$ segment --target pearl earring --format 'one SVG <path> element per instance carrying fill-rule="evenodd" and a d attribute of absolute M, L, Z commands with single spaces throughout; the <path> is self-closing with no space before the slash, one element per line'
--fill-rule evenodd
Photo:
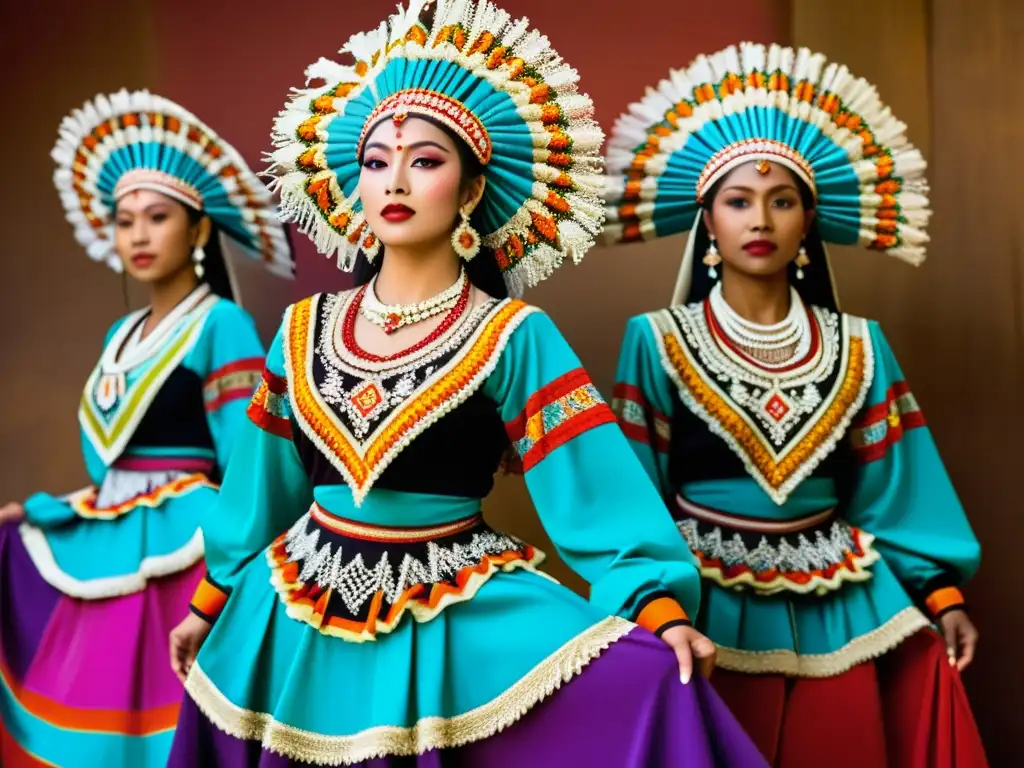
<path fill-rule="evenodd" d="M 795 261 L 797 267 L 796 276 L 798 280 L 804 279 L 804 272 L 803 268 L 810 264 L 810 259 L 802 242 Z"/>
<path fill-rule="evenodd" d="M 715 238 L 711 236 L 709 245 L 703 258 L 703 262 L 708 268 L 708 275 L 712 280 L 717 279 L 718 274 L 715 267 L 721 263 L 722 259 L 716 245 Z"/>
<path fill-rule="evenodd" d="M 205 251 L 201 245 L 197 245 L 194 249 L 192 254 L 193 266 L 196 277 L 201 280 L 205 274 L 205 270 L 203 263 L 206 257 Z"/>

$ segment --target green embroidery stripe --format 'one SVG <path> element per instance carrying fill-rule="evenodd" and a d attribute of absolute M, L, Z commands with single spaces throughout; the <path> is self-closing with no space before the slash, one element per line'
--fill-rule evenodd
<path fill-rule="evenodd" d="M 109 449 L 123 430 L 126 423 L 131 420 L 155 379 L 162 373 L 190 339 L 195 329 L 205 318 L 205 312 L 202 317 L 197 318 L 190 325 L 157 361 L 143 377 L 132 387 L 133 391 L 108 432 L 97 418 L 90 391 L 83 392 L 82 404 L 90 429 L 104 448 Z"/>

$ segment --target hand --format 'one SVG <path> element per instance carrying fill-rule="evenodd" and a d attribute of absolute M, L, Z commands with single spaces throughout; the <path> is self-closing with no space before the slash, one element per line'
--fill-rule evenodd
<path fill-rule="evenodd" d="M 677 656 L 680 672 L 680 679 L 683 684 L 688 684 L 692 676 L 693 668 L 693 658 L 697 659 L 698 670 L 702 676 L 709 677 L 715 665 L 716 649 L 712 641 L 691 627 L 687 626 L 675 626 L 664 631 L 659 637 L 671 647 Z"/>
<path fill-rule="evenodd" d="M 178 679 L 184 684 L 186 678 L 204 641 L 212 629 L 212 625 L 203 619 L 190 612 L 186 618 L 171 631 L 169 638 L 171 667 Z"/>
<path fill-rule="evenodd" d="M 938 621 L 945 639 L 950 666 L 956 666 L 959 671 L 963 671 L 973 660 L 979 639 L 979 632 L 964 609 L 956 609 L 944 613 Z"/>
<path fill-rule="evenodd" d="M 0 524 L 19 522 L 25 518 L 25 512 L 23 506 L 17 502 L 10 502 L 0 508 Z"/>

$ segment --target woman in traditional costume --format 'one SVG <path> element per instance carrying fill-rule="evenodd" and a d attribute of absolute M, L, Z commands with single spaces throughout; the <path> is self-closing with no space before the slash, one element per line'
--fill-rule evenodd
<path fill-rule="evenodd" d="M 204 525 L 209 573 L 193 601 L 194 613 L 171 636 L 188 691 L 169 764 L 174 767 L 311 765 L 410 766 L 762 766 L 764 761 L 700 674 L 691 678 L 692 656 L 708 657 L 711 644 L 688 625 L 700 591 L 696 567 L 662 502 L 574 353 L 546 315 L 510 295 L 543 279 L 567 257 L 578 260 L 592 244 L 602 221 L 599 132 L 588 97 L 576 93 L 576 76 L 538 33 L 489 2 L 412 2 L 412 6 L 347 45 L 351 67 L 320 60 L 307 75 L 324 83 L 297 93 L 276 122 L 274 162 L 285 212 L 346 269 L 356 267 L 358 288 L 310 297 L 289 307 L 271 348 L 245 433 L 216 508 Z M 480 506 L 508 449 L 520 465 L 543 522 L 564 559 L 593 584 L 591 604 L 535 569 L 543 554 L 484 522 Z"/>
<path fill-rule="evenodd" d="M 701 564 L 703 599 L 697 625 L 719 648 L 714 684 L 769 760 L 779 766 L 980 766 L 986 761 L 958 673 L 972 660 L 977 637 L 959 589 L 978 566 L 979 548 L 915 399 L 877 322 L 841 313 L 824 243 L 859 244 L 918 265 L 924 258 L 928 207 L 924 160 L 871 85 L 811 51 L 746 44 L 700 58 L 653 88 L 617 122 L 607 151 L 609 240 L 633 243 L 691 230 L 671 307 L 635 318 L 627 324 L 614 395 L 619 421 Z"/>
<path fill-rule="evenodd" d="M 213 505 L 221 476 L 237 444 L 237 432 L 263 367 L 264 351 L 250 315 L 240 307 L 219 239 L 222 235 L 279 273 L 291 276 L 289 249 L 267 190 L 232 147 L 180 106 L 150 93 L 123 91 L 88 102 L 63 120 L 53 156 L 57 164 L 54 180 L 77 238 L 92 258 L 146 285 L 151 305 L 116 321 L 106 336 L 100 360 L 86 383 L 79 410 L 83 458 L 92 486 L 62 496 L 40 493 L 0 509 L 0 716 L 3 726 L 0 761 L 5 766 L 164 766 L 183 691 L 168 666 L 167 634 L 188 612 L 189 598 L 204 572 L 200 515 Z"/>

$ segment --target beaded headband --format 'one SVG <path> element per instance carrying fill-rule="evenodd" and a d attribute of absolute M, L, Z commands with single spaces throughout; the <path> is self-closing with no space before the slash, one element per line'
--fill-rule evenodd
<path fill-rule="evenodd" d="M 396 93 L 382 101 L 367 118 L 358 142 L 357 155 L 362 156 L 366 136 L 382 119 L 391 118 L 396 124 L 400 124 L 410 115 L 421 115 L 435 119 L 448 127 L 468 145 L 484 167 L 490 162 L 492 151 L 491 141 L 481 121 L 461 102 L 444 94 L 424 89 L 415 88 Z"/>
<path fill-rule="evenodd" d="M 732 143 L 715 153 L 705 166 L 698 179 L 696 187 L 696 201 L 702 203 L 707 191 L 739 165 L 754 161 L 759 173 L 766 174 L 769 169 L 768 162 L 773 162 L 783 165 L 795 173 L 810 189 L 816 195 L 813 166 L 797 152 L 781 142 L 763 139 L 748 139 Z"/>
<path fill-rule="evenodd" d="M 203 198 L 201 193 L 193 186 L 170 174 L 155 170 L 145 169 L 137 169 L 125 173 L 118 181 L 114 189 L 113 196 L 115 203 L 131 192 L 145 189 L 165 194 L 194 209 L 201 211 L 203 207 Z"/>

